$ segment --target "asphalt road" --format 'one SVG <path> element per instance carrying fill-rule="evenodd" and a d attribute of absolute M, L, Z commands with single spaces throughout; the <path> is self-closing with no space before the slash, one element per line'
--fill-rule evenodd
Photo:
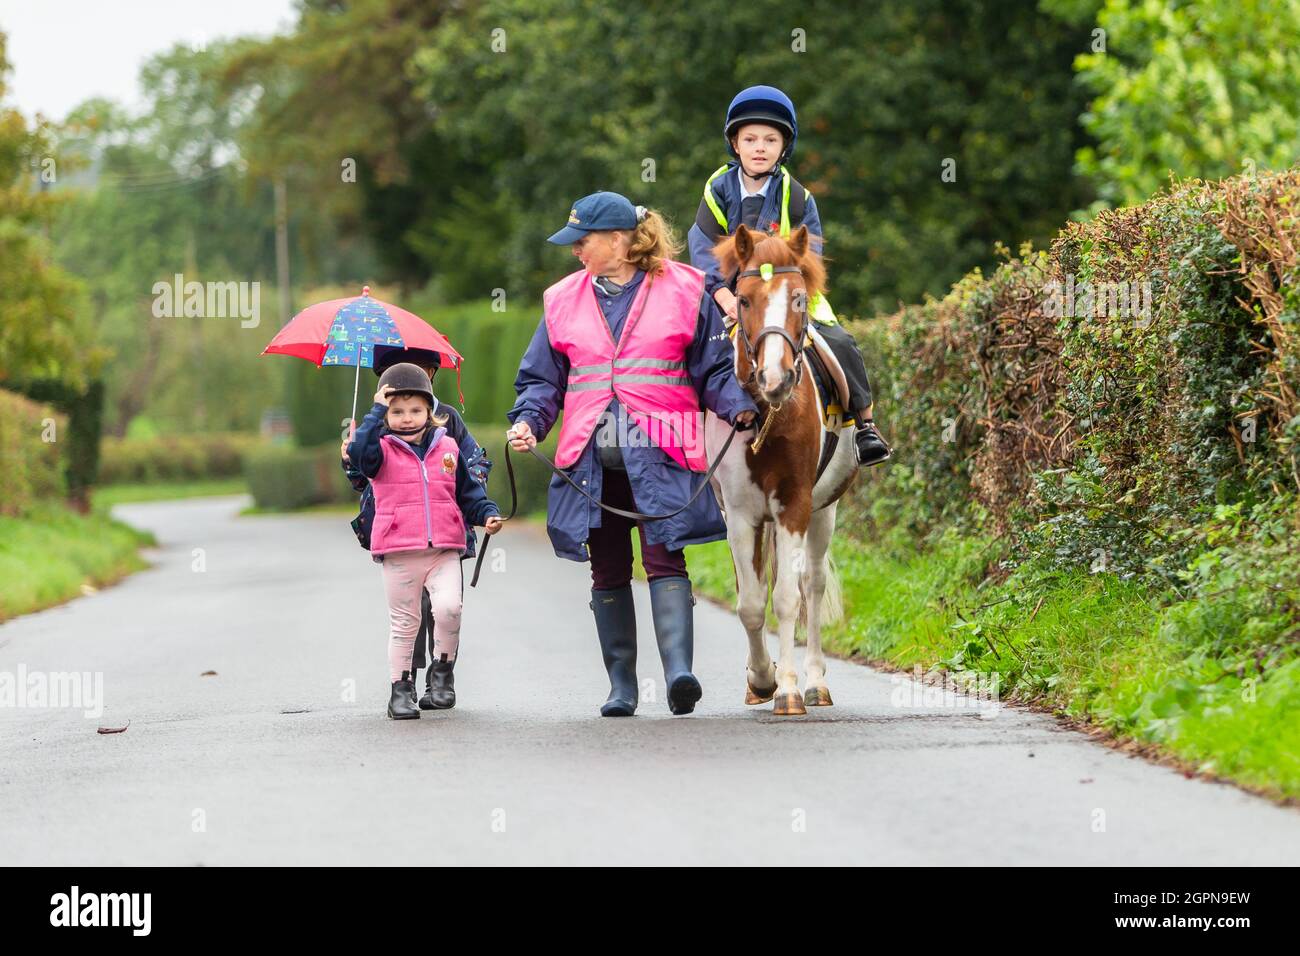
<path fill-rule="evenodd" d="M 694 716 L 673 718 L 666 711 L 644 584 L 637 585 L 642 677 L 657 678 L 656 696 L 631 719 L 599 718 L 607 687 L 591 620 L 587 567 L 554 557 L 541 528 L 515 523 L 498 537 L 506 565 L 466 592 L 456 709 L 401 723 L 387 720 L 386 615 L 379 570 L 356 545 L 343 515 L 238 517 L 240 498 L 121 506 L 119 516 L 158 535 L 154 567 L 98 594 L 0 626 L 0 673 L 101 672 L 104 708 L 98 717 L 70 707 L 0 706 L 0 864 L 107 864 L 480 863 L 635 864 L 1284 864 L 1300 859 L 1300 815 L 1224 785 L 1202 782 L 1097 745 L 1045 716 L 1008 708 L 982 713 L 965 700 L 927 701 L 909 680 L 832 660 L 828 679 L 837 705 L 791 719 L 743 705 L 745 636 L 733 613 L 701 601 L 696 613 L 696 663 L 706 693 Z M 130 722 L 123 734 L 95 732 Z"/>

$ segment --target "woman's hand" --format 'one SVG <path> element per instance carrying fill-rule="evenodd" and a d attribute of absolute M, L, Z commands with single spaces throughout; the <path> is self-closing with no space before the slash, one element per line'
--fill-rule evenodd
<path fill-rule="evenodd" d="M 499 515 L 493 515 L 486 520 L 484 527 L 488 534 L 495 534 L 500 531 L 504 524 L 504 519 Z"/>
<path fill-rule="evenodd" d="M 753 422 L 757 414 L 752 410 L 746 410 L 737 415 L 736 419 L 736 423 L 740 425 L 746 426 Z"/>
<path fill-rule="evenodd" d="M 512 450 L 523 453 L 536 446 L 537 440 L 533 434 L 527 421 L 519 419 L 506 434 L 510 442 Z"/>
<path fill-rule="evenodd" d="M 393 386 L 389 385 L 384 385 L 374 394 L 374 402 L 386 406 L 390 404 L 390 395 L 394 390 Z"/>
<path fill-rule="evenodd" d="M 715 301 L 727 316 L 733 321 L 737 320 L 737 311 L 736 307 L 737 299 L 736 295 L 727 287 L 723 286 L 718 289 L 714 295 Z"/>

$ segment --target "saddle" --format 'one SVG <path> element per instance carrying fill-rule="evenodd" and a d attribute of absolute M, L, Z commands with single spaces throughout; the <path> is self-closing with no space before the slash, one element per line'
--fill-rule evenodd
<path fill-rule="evenodd" d="M 856 418 L 850 411 L 849 389 L 846 377 L 840 364 L 813 322 L 808 325 L 808 343 L 812 348 L 805 348 L 805 354 L 816 385 L 823 421 L 828 430 L 835 431 L 847 425 L 856 423 Z"/>

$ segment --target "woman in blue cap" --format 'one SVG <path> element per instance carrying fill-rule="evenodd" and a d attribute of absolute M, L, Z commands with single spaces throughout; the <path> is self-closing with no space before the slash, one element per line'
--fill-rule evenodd
<path fill-rule="evenodd" d="M 680 249 L 663 217 L 609 191 L 580 198 L 570 213 L 568 224 L 549 238 L 553 244 L 569 244 L 583 267 L 545 290 L 543 317 L 521 362 L 516 381 L 517 401 L 509 413 L 511 448 L 523 452 L 544 438 L 564 410 L 555 462 L 575 484 L 553 475 L 548 495 L 548 531 L 557 556 L 592 563 L 591 606 L 611 687 L 602 716 L 632 716 L 638 703 L 636 626 L 632 587 L 632 528 L 640 534 L 642 563 L 648 577 L 656 639 L 665 675 L 667 703 L 672 714 L 690 713 L 703 692 L 692 671 L 694 601 L 683 550 L 686 545 L 726 538 L 726 528 L 712 488 L 707 486 L 686 506 L 705 477 L 703 410 L 708 409 L 730 424 L 750 425 L 758 409 L 736 380 L 732 353 L 715 300 L 705 292 L 704 274 L 672 258 Z M 596 502 L 643 514 L 679 513 L 661 520 L 639 521 L 603 510 Z"/>
<path fill-rule="evenodd" d="M 797 141 L 798 126 L 794 105 L 785 93 L 771 86 L 752 86 L 738 93 L 728 108 L 723 133 L 732 160 L 714 172 L 705 185 L 704 194 L 688 238 L 692 263 L 706 274 L 706 290 L 733 323 L 736 318 L 735 276 L 722 276 L 712 249 L 722 237 L 732 234 L 740 224 L 764 232 L 774 231 L 786 237 L 802 223 L 820 240 L 822 229 L 816 203 L 810 192 L 797 182 L 784 167 Z M 858 460 L 863 465 L 877 464 L 890 457 L 890 451 L 874 425 L 872 395 L 863 359 L 853 336 L 839 324 L 824 297 L 819 296 L 809 302 L 809 315 L 840 363 L 849 386 L 850 412 L 856 417 L 855 442 Z"/>

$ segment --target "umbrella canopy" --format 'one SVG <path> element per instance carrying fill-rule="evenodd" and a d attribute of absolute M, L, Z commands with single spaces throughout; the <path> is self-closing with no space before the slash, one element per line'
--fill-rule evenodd
<path fill-rule="evenodd" d="M 396 349 L 416 349 L 436 353 L 440 366 L 456 368 L 458 395 L 463 409 L 463 397 L 460 393 L 461 356 L 440 333 L 419 317 L 397 306 L 372 298 L 367 285 L 360 296 L 326 301 L 303 309 L 277 333 L 261 354 L 291 355 L 307 360 L 319 367 L 340 366 L 356 368 L 352 420 L 355 420 L 360 368 L 374 366 L 377 350 L 381 356 Z"/>
<path fill-rule="evenodd" d="M 399 307 L 371 297 L 367 285 L 360 296 L 326 301 L 308 307 L 300 312 L 276 334 L 262 354 L 290 354 L 320 366 L 332 365 L 373 367 L 375 346 L 379 346 L 381 353 L 391 347 L 424 349 L 438 353 L 443 365 L 459 368 L 462 357 L 439 332 L 419 317 Z"/>

